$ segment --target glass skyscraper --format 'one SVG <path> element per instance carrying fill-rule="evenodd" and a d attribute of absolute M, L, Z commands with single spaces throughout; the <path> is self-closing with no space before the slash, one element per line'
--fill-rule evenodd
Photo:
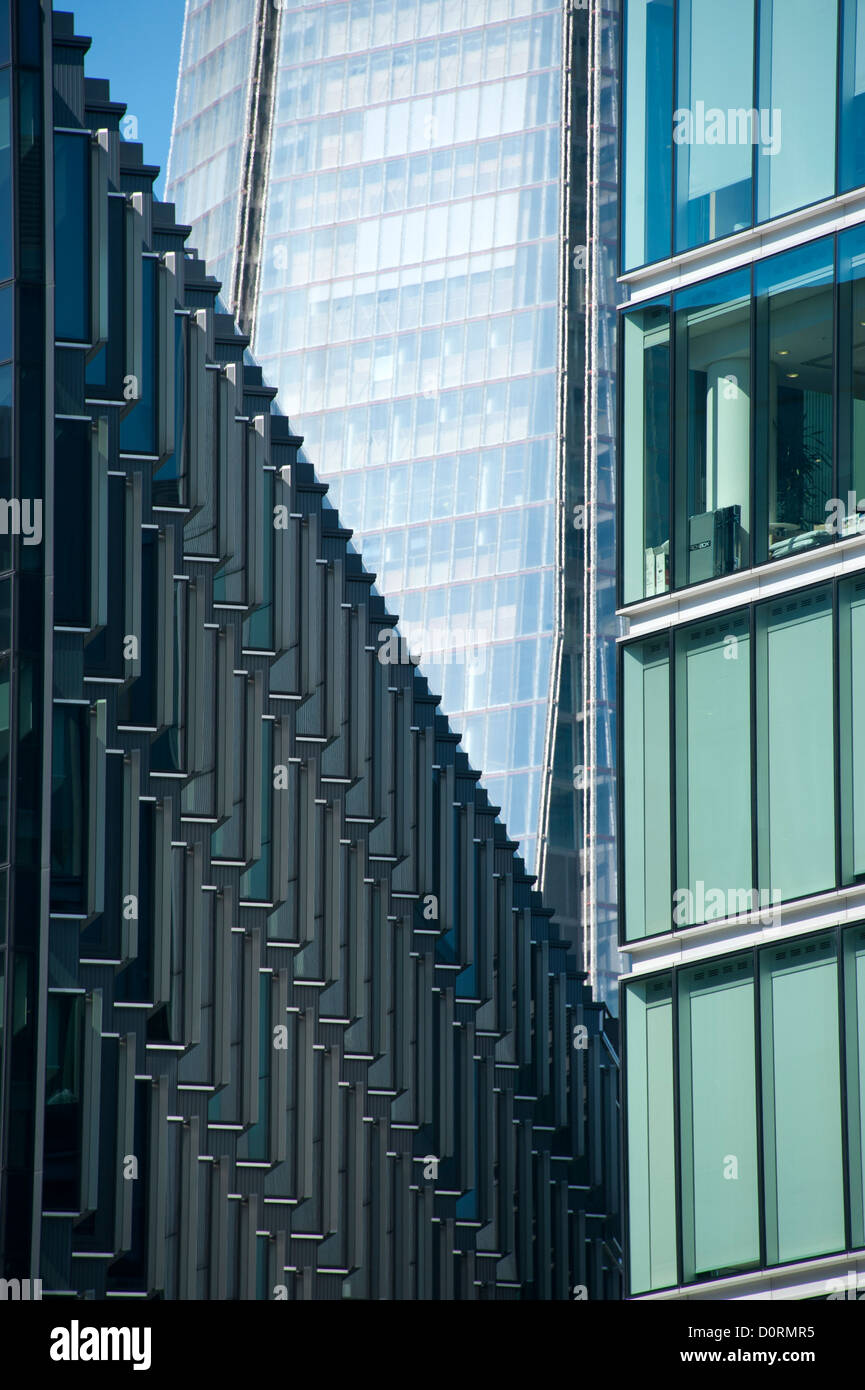
<path fill-rule="evenodd" d="M 560 918 L 579 936 L 585 909 L 580 900 L 583 799 L 591 778 L 583 743 L 583 537 L 573 511 L 584 503 L 584 367 L 587 12 L 537 0 L 357 0 L 312 4 L 188 0 L 166 192 L 223 284 L 223 297 L 251 338 L 251 348 L 304 441 L 304 452 L 330 490 L 416 655 L 532 870 L 540 872 Z M 592 983 L 609 996 L 617 971 L 607 948 Z"/>

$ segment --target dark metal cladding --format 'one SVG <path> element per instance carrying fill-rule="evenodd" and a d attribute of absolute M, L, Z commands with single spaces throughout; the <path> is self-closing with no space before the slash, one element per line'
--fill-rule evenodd
<path fill-rule="evenodd" d="M 51 708 L 41 774 L 52 795 L 42 842 L 52 870 L 29 889 L 13 858 L 4 965 L 5 1017 L 24 1030 L 38 1084 L 34 1111 L 18 1114 L 15 1085 L 2 1087 L 2 1211 L 14 1194 L 26 1215 L 0 1228 L 3 1274 L 41 1277 L 44 1292 L 185 1299 L 421 1299 L 621 1297 L 618 1228 L 618 1069 L 616 1024 L 591 993 L 428 686 L 391 638 L 394 623 L 291 431 L 202 264 L 152 185 L 157 172 L 119 132 L 124 111 L 102 82 L 83 78 L 84 48 L 69 15 L 44 13 L 43 54 L 53 56 L 55 140 L 41 145 L 43 189 L 58 191 L 42 264 L 57 267 L 57 304 L 76 297 L 62 278 L 85 247 L 82 340 L 67 337 L 53 350 L 54 458 L 46 447 L 46 498 L 56 499 L 42 545 L 49 640 L 42 694 Z M 25 714 L 20 697 L 11 721 L 13 746 Z M 49 360 L 52 294 L 42 316 Z M 25 794 L 13 784 L 12 825 Z"/>

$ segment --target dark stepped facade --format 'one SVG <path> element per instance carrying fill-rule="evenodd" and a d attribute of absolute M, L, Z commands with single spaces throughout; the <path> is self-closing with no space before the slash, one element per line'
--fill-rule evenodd
<path fill-rule="evenodd" d="M 5 1017 L 24 1020 L 4 1055 L 2 1271 L 42 1277 L 44 1293 L 184 1299 L 419 1299 L 526 1298 L 619 1297 L 616 1025 L 596 1003 L 432 693 L 410 662 L 382 662 L 394 623 L 292 434 L 202 263 L 184 244 L 189 231 L 151 194 L 156 171 L 118 131 L 125 108 L 110 100 L 107 83 L 84 78 L 85 47 L 69 15 L 45 13 L 42 54 L 53 55 L 54 137 L 36 151 L 44 195 L 42 285 L 48 285 L 56 232 L 57 295 L 44 290 L 43 344 L 57 419 L 44 451 L 45 534 L 38 562 L 44 566 L 44 682 L 47 736 L 39 765 L 52 797 L 40 824 L 52 871 L 29 896 L 37 915 L 15 911 L 18 871 L 12 850 Z M 9 1084 L 29 1060 L 39 1081 L 28 1108 Z M 23 736 L 21 699 L 13 707 L 11 742 Z"/>

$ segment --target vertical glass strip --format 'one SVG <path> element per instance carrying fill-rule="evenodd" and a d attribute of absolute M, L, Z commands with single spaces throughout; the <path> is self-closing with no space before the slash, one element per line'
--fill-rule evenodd
<path fill-rule="evenodd" d="M 753 963 L 750 953 L 682 971 L 678 977 L 678 1021 L 684 1281 L 708 1278 L 760 1263 Z"/>
<path fill-rule="evenodd" d="M 670 255 L 672 188 L 673 0 L 630 0 L 627 6 L 625 24 L 623 147 L 623 269 L 628 270 Z"/>
<path fill-rule="evenodd" d="M 626 933 L 628 941 L 670 929 L 672 908 L 670 856 L 670 786 L 669 763 L 670 748 L 669 665 L 667 637 L 625 647 L 623 657 L 624 747 L 624 854 Z"/>
<path fill-rule="evenodd" d="M 770 892 L 782 901 L 835 887 L 835 805 L 832 593 L 828 585 L 796 594 L 792 593 L 757 607 L 757 650 L 756 715 L 758 735 L 758 857 L 761 893 Z"/>
<path fill-rule="evenodd" d="M 749 227 L 752 217 L 752 139 L 754 16 L 754 0 L 727 0 L 723 7 L 714 0 L 680 0 L 678 22 L 678 90 L 675 122 L 677 207 L 676 212 L 676 251 L 681 251 Z"/>
<path fill-rule="evenodd" d="M 834 153 L 836 129 L 837 0 L 822 0 L 818 6 L 811 0 L 761 0 L 760 11 L 758 102 L 760 126 L 757 165 L 758 221 L 763 221 L 833 195 L 835 187 Z"/>
<path fill-rule="evenodd" d="M 838 1021 L 838 972 L 834 937 L 808 938 L 760 952 L 763 1125 L 767 1259 L 772 1264 L 807 1258 L 842 1249 L 845 1241 L 840 1072 Z"/>
<path fill-rule="evenodd" d="M 627 1060 L 626 1083 L 628 1127 L 628 1196 L 630 1281 L 632 1294 L 673 1285 L 677 1280 L 673 1092 L 672 989 L 669 975 L 628 986 L 626 994 Z"/>
<path fill-rule="evenodd" d="M 674 918 L 678 926 L 725 916 L 748 909 L 753 877 L 751 857 L 751 741 L 750 648 L 748 613 L 739 612 L 680 630 L 676 635 L 676 673 L 677 877 Z"/>
<path fill-rule="evenodd" d="M 624 316 L 623 406 L 623 506 L 622 545 L 623 599 L 626 603 L 668 591 L 670 579 L 670 546 L 669 525 L 670 491 L 670 321 L 668 300 L 660 300 Z"/>

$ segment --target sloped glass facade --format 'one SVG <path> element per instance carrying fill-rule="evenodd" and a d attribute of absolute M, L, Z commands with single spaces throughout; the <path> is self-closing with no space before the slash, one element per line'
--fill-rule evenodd
<path fill-rule="evenodd" d="M 562 8 L 532 0 L 353 0 L 344 4 L 282 5 L 273 31 L 275 82 L 266 142 L 267 173 L 260 241 L 241 231 L 242 255 L 255 262 L 249 312 L 253 351 L 275 384 L 320 476 L 327 479 L 357 542 L 474 760 L 485 767 L 485 783 L 531 867 L 536 864 L 547 720 L 555 689 L 558 308 L 561 254 Z M 183 125 L 189 111 L 228 105 L 214 51 L 203 62 L 194 40 L 184 47 L 168 190 L 205 254 L 220 253 L 209 224 L 215 213 L 212 186 L 196 183 Z M 187 7 L 187 33 L 197 34 L 204 26 L 201 8 Z"/>

